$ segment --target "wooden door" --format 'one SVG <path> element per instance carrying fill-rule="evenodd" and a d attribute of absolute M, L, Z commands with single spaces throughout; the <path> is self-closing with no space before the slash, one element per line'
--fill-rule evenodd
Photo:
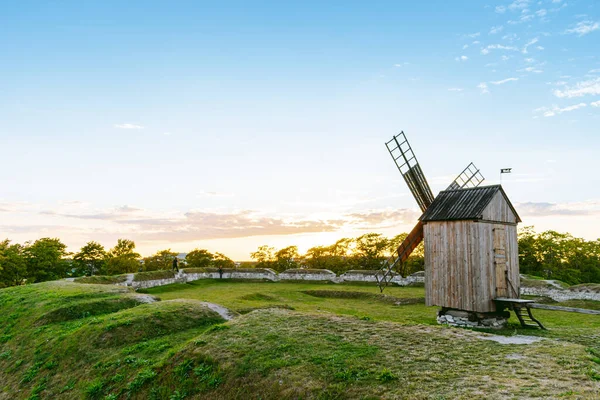
<path fill-rule="evenodd" d="M 508 297 L 507 272 L 506 243 L 505 229 L 501 226 L 496 226 L 493 230 L 493 242 L 494 262 L 496 286 L 496 297 Z"/>

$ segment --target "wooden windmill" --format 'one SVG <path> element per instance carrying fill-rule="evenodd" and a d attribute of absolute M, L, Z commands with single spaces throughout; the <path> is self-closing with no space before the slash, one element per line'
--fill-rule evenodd
<path fill-rule="evenodd" d="M 415 155 L 403 131 L 385 144 L 387 148 L 401 174 L 423 213 L 434 201 L 434 196 Z M 381 293 L 392 279 L 394 269 L 406 261 L 413 251 L 424 239 L 423 223 L 419 220 L 415 226 L 393 254 L 383 265 L 381 274 L 377 278 Z M 456 178 L 450 185 L 447 190 L 475 187 L 479 186 L 485 179 L 474 164 L 470 163 Z"/>
<path fill-rule="evenodd" d="M 505 324 L 509 314 L 504 309 L 513 310 L 523 326 L 544 326 L 531 315 L 531 300 L 523 300 L 518 297 L 520 287 L 518 258 L 517 223 L 521 221 L 509 199 L 500 185 L 480 186 L 484 179 L 479 170 L 471 162 L 446 189 L 434 197 L 415 155 L 403 132 L 386 143 L 389 152 L 423 213 L 419 221 L 394 253 L 384 264 L 377 278 L 381 292 L 391 282 L 394 268 L 404 262 L 421 242 L 425 241 L 425 278 L 426 304 L 442 307 L 437 319 L 446 322 L 461 321 L 461 326 L 484 326 L 493 322 L 494 326 Z"/>

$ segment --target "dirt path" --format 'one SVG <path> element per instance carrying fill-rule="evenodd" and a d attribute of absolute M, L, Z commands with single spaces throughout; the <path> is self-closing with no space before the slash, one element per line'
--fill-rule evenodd
<path fill-rule="evenodd" d="M 201 303 L 207 306 L 207 307 L 216 312 L 223 318 L 228 321 L 234 318 L 235 314 L 233 313 L 228 309 L 220 305 L 212 303 L 207 302 L 203 302 Z"/>

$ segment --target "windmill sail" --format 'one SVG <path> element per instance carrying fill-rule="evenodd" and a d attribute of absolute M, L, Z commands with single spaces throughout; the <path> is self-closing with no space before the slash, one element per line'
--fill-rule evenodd
<path fill-rule="evenodd" d="M 393 137 L 386 145 L 390 154 L 422 211 L 424 212 L 432 202 L 434 198 L 433 194 L 409 143 L 406 138 L 403 131 L 398 135 Z"/>
<path fill-rule="evenodd" d="M 423 212 L 429 207 L 433 201 L 434 197 L 414 154 L 403 132 L 386 143 L 388 150 Z M 420 244 L 424 237 L 423 224 L 419 221 L 392 255 L 384 264 L 376 278 L 381 292 L 387 286 L 393 277 L 393 270 L 406 261 L 415 248 Z M 471 162 L 449 186 L 447 190 L 474 187 L 480 185 L 484 178 L 477 167 Z"/>

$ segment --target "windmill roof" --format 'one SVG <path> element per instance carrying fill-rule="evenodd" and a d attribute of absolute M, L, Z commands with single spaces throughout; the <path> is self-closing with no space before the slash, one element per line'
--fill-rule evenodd
<path fill-rule="evenodd" d="M 480 187 L 442 191 L 438 195 L 420 218 L 421 222 L 434 221 L 467 220 L 482 219 L 484 211 L 497 193 L 500 192 L 516 217 L 517 222 L 522 222 L 506 194 L 500 185 L 493 185 Z"/>

